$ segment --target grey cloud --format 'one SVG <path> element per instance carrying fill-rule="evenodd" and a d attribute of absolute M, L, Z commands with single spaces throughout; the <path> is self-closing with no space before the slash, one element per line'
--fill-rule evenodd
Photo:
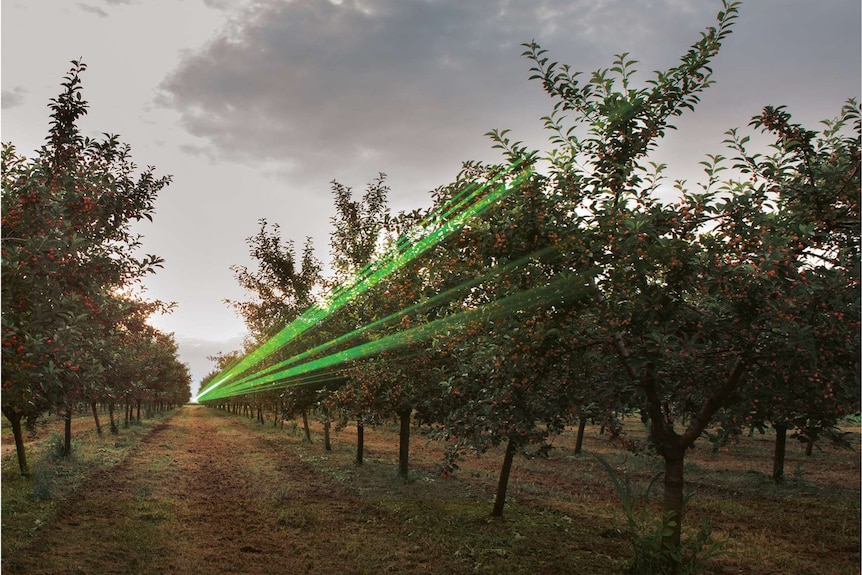
<path fill-rule="evenodd" d="M 207 7 L 220 10 L 225 10 L 231 7 L 233 1 L 229 0 L 204 0 L 204 3 Z"/>
<path fill-rule="evenodd" d="M 23 103 L 23 97 L 26 91 L 23 87 L 16 87 L 12 89 L 2 89 L 2 95 L 0 95 L 0 102 L 2 102 L 2 109 L 10 109 Z"/>
<path fill-rule="evenodd" d="M 187 144 L 181 144 L 177 147 L 185 153 L 191 156 L 207 156 L 207 149 L 199 145 Z"/>
<path fill-rule="evenodd" d="M 100 17 L 105 18 L 111 14 L 108 11 L 100 6 L 80 2 L 76 4 L 81 10 L 92 13 Z M 102 4 L 113 7 L 120 6 L 125 6 L 139 4 L 141 0 L 100 0 Z"/>
<path fill-rule="evenodd" d="M 492 128 L 511 128 L 516 136 L 543 146 L 540 118 L 552 108 L 538 83 L 528 81 L 530 63 L 521 56 L 521 43 L 536 39 L 553 58 L 585 72 L 610 65 L 613 54 L 632 50 L 642 72 L 674 65 L 705 27 L 712 24 L 719 2 L 667 0 L 633 3 L 622 0 L 346 0 L 338 4 L 329 0 L 258 1 L 201 51 L 186 56 L 160 87 L 160 103 L 180 111 L 182 125 L 205 144 L 197 150 L 215 159 L 251 163 L 281 163 L 276 172 L 297 180 L 315 174 L 323 183 L 346 174 L 366 180 L 380 171 L 409 174 L 414 181 L 424 181 L 446 169 L 453 176 L 461 160 L 496 158 L 483 134 Z M 809 17 L 820 8 L 798 0 L 765 0 L 743 8 L 740 22 L 728 45 L 739 44 L 719 55 L 717 80 L 736 75 L 739 84 L 725 83 L 722 99 L 771 97 L 775 90 L 796 95 L 812 89 L 808 82 L 792 83 L 804 72 L 795 66 L 820 70 L 846 66 L 847 56 L 821 63 L 834 31 L 822 26 L 846 27 L 846 0 L 826 19 Z M 795 44 L 773 25 L 776 19 L 811 44 L 795 62 L 758 64 L 757 55 L 768 60 L 770 50 L 792 49 Z M 767 100 L 735 116 L 722 129 L 742 124 Z M 727 115 L 714 114 L 713 122 L 728 122 Z"/>
<path fill-rule="evenodd" d="M 483 134 L 493 128 L 520 128 L 535 135 L 549 106 L 539 84 L 527 82 L 529 63 L 520 56 L 523 43 L 535 38 L 565 58 L 583 62 L 620 39 L 608 36 L 622 16 L 640 36 L 657 27 L 657 12 L 683 39 L 682 46 L 709 21 L 709 14 L 686 25 L 697 2 L 685 2 L 686 10 L 672 10 L 679 1 L 665 0 L 660 10 L 632 12 L 622 0 L 589 1 L 535 0 L 356 1 L 298 0 L 291 2 L 261 2 L 200 52 L 188 56 L 162 84 L 161 103 L 179 109 L 185 129 L 211 143 L 214 157 L 238 161 L 275 160 L 294 165 L 285 172 L 303 176 L 337 166 L 338 171 L 364 170 L 365 175 L 402 168 L 413 173 L 457 166 L 459 161 L 493 153 Z"/>
<path fill-rule="evenodd" d="M 77 5 L 82 11 L 89 12 L 98 16 L 104 18 L 109 16 L 108 12 L 101 8 L 93 5 L 81 3 L 77 3 Z"/>

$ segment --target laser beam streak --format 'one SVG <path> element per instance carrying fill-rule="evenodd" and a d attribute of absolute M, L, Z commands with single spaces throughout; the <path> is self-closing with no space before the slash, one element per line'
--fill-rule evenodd
<path fill-rule="evenodd" d="M 484 274 L 433 296 L 424 301 L 419 302 L 329 341 L 295 355 L 287 359 L 223 386 L 223 390 L 234 390 L 246 383 L 273 372 L 278 371 L 318 354 L 357 339 L 363 335 L 375 329 L 397 322 L 412 313 L 417 313 L 434 306 L 444 305 L 456 299 L 463 298 L 469 290 L 482 284 L 495 277 L 509 273 L 532 261 L 537 261 L 560 250 L 559 246 L 553 244 L 534 253 L 503 265 L 492 267 Z"/>
<path fill-rule="evenodd" d="M 213 393 L 211 399 L 241 394 L 287 388 L 306 384 L 308 380 L 304 376 L 343 365 L 348 362 L 365 358 L 462 329 L 475 322 L 488 322 L 510 315 L 516 311 L 544 308 L 554 304 L 586 297 L 595 289 L 591 281 L 566 275 L 558 278 L 545 285 L 514 294 L 508 297 L 490 302 L 481 306 L 411 328 L 279 371 L 251 379 L 239 387 L 224 391 L 226 395 L 221 395 L 218 390 Z M 315 381 L 322 382 L 333 377 L 320 372 Z"/>
<path fill-rule="evenodd" d="M 529 175 L 528 171 L 521 172 L 509 182 L 499 182 L 518 165 L 513 165 L 484 184 L 475 188 L 469 187 L 432 213 L 395 243 L 393 248 L 375 263 L 365 267 L 357 274 L 358 278 L 343 288 L 334 290 L 321 305 L 314 305 L 283 329 L 216 377 L 198 396 L 199 400 L 214 398 L 214 391 L 247 372 L 308 330 L 320 325 L 328 316 L 412 261 L 463 227 L 470 219 L 478 216 L 496 203 L 518 185 L 520 181 Z M 415 240 L 410 240 L 411 235 L 417 236 Z M 235 392 L 236 386 L 228 386 Z"/>

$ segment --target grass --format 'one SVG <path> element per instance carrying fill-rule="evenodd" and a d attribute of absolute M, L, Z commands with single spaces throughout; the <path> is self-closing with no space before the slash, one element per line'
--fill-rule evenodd
<path fill-rule="evenodd" d="M 589 453 L 597 453 L 631 478 L 635 492 L 642 495 L 653 478 L 664 469 L 661 460 L 648 454 L 632 454 L 609 443 L 595 428 L 588 427 L 584 454 L 573 455 L 574 433 L 570 431 L 555 439 L 549 458 L 515 458 L 503 521 L 492 521 L 489 517 L 502 451 L 490 453 L 478 459 L 468 457 L 454 480 L 443 480 L 434 472 L 443 449 L 415 434 L 411 444 L 411 482 L 396 481 L 397 425 L 367 428 L 365 466 L 354 466 L 353 428 L 349 427 L 333 435 L 333 452 L 324 452 L 319 425 L 314 425 L 315 442 L 309 445 L 249 420 L 246 425 L 260 433 L 278 434 L 301 454 L 303 460 L 395 517 L 418 535 L 450 550 L 469 573 L 569 572 L 621 573 L 632 551 L 632 537 L 620 502 L 605 471 Z M 768 434 L 741 438 L 739 443 L 716 453 L 705 440 L 687 455 L 686 492 L 692 495 L 687 507 L 684 527 L 692 536 L 707 518 L 714 538 L 722 544 L 722 555 L 707 562 L 707 572 L 859 574 L 860 558 L 860 509 L 859 428 L 851 422 L 846 430 L 851 432 L 854 451 L 825 445 L 806 458 L 803 445 L 788 444 L 785 482 L 776 485 L 770 477 L 774 435 Z M 661 478 L 641 503 L 642 517 L 652 519 L 660 516 Z M 626 424 L 627 437 L 645 440 L 643 427 L 633 421 Z"/>
<path fill-rule="evenodd" d="M 79 425 L 88 419 L 84 416 L 73 418 L 73 454 L 65 458 L 59 455 L 63 437 L 56 430 L 63 425 L 59 418 L 50 418 L 39 425 L 36 436 L 28 438 L 27 453 L 32 475 L 28 478 L 21 476 L 14 450 L 3 458 L 0 467 L 0 481 L 2 485 L 2 528 L 3 536 L 0 540 L 0 555 L 10 554 L 31 540 L 54 515 L 59 504 L 95 473 L 112 469 L 124 459 L 160 422 L 160 417 L 120 430 L 120 435 L 113 435 L 105 428 L 103 437 L 99 437 L 92 426 Z M 7 441 L 7 423 L 4 417 L 3 444 Z M 12 442 L 10 429 L 8 439 Z M 75 428 L 84 428 L 76 432 Z"/>
<path fill-rule="evenodd" d="M 630 558 L 635 537 L 608 474 L 593 454 L 599 454 L 619 475 L 628 477 L 638 498 L 636 510 L 645 521 L 659 516 L 661 480 L 645 495 L 648 484 L 662 469 L 661 461 L 647 454 L 630 454 L 588 426 L 583 454 L 573 454 L 574 432 L 555 438 L 548 457 L 515 458 L 503 520 L 489 518 L 503 450 L 465 459 L 455 478 L 442 479 L 436 471 L 443 448 L 414 432 L 411 444 L 409 480 L 397 478 L 397 425 L 366 428 L 365 465 L 354 465 L 355 427 L 333 432 L 333 451 L 324 451 L 320 424 L 313 422 L 314 442 L 308 445 L 289 423 L 282 429 L 200 407 L 221 422 L 208 443 L 244 438 L 249 450 L 221 453 L 220 473 L 237 480 L 223 500 L 252 505 L 260 526 L 307 545 L 338 538 L 332 552 L 360 573 L 376 573 L 394 560 L 405 569 L 433 573 L 442 572 L 424 561 L 422 550 L 438 549 L 441 564 L 455 567 L 452 572 L 482 574 L 590 573 L 600 575 L 622 572 Z M 859 574 L 860 506 L 859 427 L 849 425 L 856 451 L 824 446 L 806 458 L 802 444 L 788 443 L 786 482 L 775 484 L 770 478 L 773 435 L 746 436 L 720 453 L 701 443 L 687 455 L 686 488 L 691 497 L 683 524 L 693 533 L 706 517 L 725 554 L 707 561 L 706 573 L 763 575 L 779 573 Z M 35 449 L 33 479 L 18 477 L 14 454 L 3 459 L 3 553 L 32 537 L 51 517 L 55 504 L 93 472 L 118 464 L 152 426 L 151 422 L 102 439 L 89 431 L 77 436 L 73 459 L 49 461 L 50 435 Z M 147 551 L 164 546 L 165 528 L 194 513 L 197 503 L 163 495 L 160 488 L 147 485 L 170 485 L 185 473 L 177 461 L 190 455 L 187 448 L 174 448 L 178 435 L 153 435 L 154 452 L 140 463 L 132 499 L 118 504 L 118 537 L 133 544 L 136 553 L 125 558 L 128 573 L 147 572 Z M 283 466 L 298 459 L 314 471 L 298 475 L 288 473 Z M 627 436 L 644 441 L 644 432 L 638 421 L 626 424 Z M 252 558 L 265 546 L 251 546 L 240 553 Z M 309 497 L 298 501 L 296 493 L 305 486 Z M 194 453 L 207 454 L 206 447 L 196 447 Z M 179 424 L 173 433 L 189 433 Z M 48 498 L 33 496 L 42 489 Z"/>

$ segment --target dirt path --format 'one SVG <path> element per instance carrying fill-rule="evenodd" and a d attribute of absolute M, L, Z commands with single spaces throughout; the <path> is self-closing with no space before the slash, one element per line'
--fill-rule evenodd
<path fill-rule="evenodd" d="M 421 539 L 382 510 L 368 504 L 301 461 L 284 443 L 256 434 L 235 420 L 203 407 L 186 406 L 149 435 L 140 448 L 112 470 L 97 476 L 60 507 L 55 519 L 43 528 L 30 544 L 11 557 L 3 557 L 3 574 L 211 574 L 334 573 L 452 573 L 456 568 L 445 561 L 446 554 L 431 541 Z"/>

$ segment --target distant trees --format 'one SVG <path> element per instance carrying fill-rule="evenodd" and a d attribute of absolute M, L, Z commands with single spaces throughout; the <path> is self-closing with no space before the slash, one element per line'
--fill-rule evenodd
<path fill-rule="evenodd" d="M 261 218 L 259 231 L 255 236 L 248 238 L 249 254 L 256 263 L 256 269 L 250 269 L 245 266 L 232 266 L 233 270 L 239 284 L 252 296 L 250 300 L 236 302 L 227 300 L 244 320 L 250 334 L 249 349 L 262 344 L 289 325 L 314 303 L 321 281 L 321 264 L 315 255 L 311 238 L 306 239 L 301 255 L 297 255 L 294 242 L 283 239 L 278 224 L 271 224 L 266 220 Z M 262 404 L 266 402 L 277 407 L 279 418 L 288 413 L 302 414 L 306 436 L 310 440 L 307 419 L 308 412 L 316 406 L 318 401 L 316 390 L 302 389 L 292 393 L 273 391 L 247 399 L 255 404 L 262 421 Z M 271 355 L 263 367 L 267 367 L 287 359 L 287 349 Z"/>
<path fill-rule="evenodd" d="M 332 181 L 332 193 L 336 214 L 331 220 L 330 248 L 332 277 L 326 282 L 330 289 L 335 289 L 366 272 L 374 257 L 379 253 L 390 227 L 390 211 L 388 205 L 389 188 L 386 184 L 386 176 L 380 172 L 377 179 L 368 184 L 361 199 L 353 199 L 352 189 L 336 181 Z M 367 420 L 375 421 L 372 394 L 354 370 L 352 374 L 334 393 L 333 402 L 345 417 L 355 417 L 357 427 L 356 464 L 361 466 L 364 455 L 364 427 Z M 376 304 L 371 300 L 368 306 L 352 306 L 333 319 L 332 330 L 338 334 L 349 333 L 372 321 Z M 375 296 L 371 294 L 361 295 L 364 301 Z"/>
<path fill-rule="evenodd" d="M 140 239 L 131 232 L 132 221 L 152 218 L 156 196 L 170 181 L 170 177 L 157 177 L 152 167 L 139 172 L 131 159 L 129 146 L 121 144 L 115 135 L 98 141 L 81 136 L 75 122 L 87 112 L 87 103 L 82 96 L 80 75 L 87 67 L 76 61 L 64 80 L 62 93 L 50 102 L 51 122 L 47 141 L 34 158 L 21 157 L 10 142 L 2 145 L 2 366 L 3 378 L 2 411 L 13 427 L 21 472 L 29 471 L 21 435 L 21 419 L 33 419 L 49 409 L 66 414 L 67 422 L 65 445 L 68 452 L 71 415 L 79 402 L 91 402 L 117 395 L 118 386 L 147 387 L 139 378 L 121 382 L 107 378 L 127 357 L 139 351 L 138 340 L 127 336 L 130 318 L 148 315 L 145 303 L 126 296 L 143 276 L 154 272 L 162 260 L 154 255 L 137 256 Z M 189 395 L 189 379 L 171 381 L 165 392 L 174 400 Z M 158 359 L 178 365 L 176 354 Z"/>
<path fill-rule="evenodd" d="M 255 339 L 263 340 L 287 325 L 308 308 L 315 300 L 314 291 L 320 281 L 321 264 L 315 256 L 311 238 L 307 239 L 300 257 L 292 241 L 282 239 L 278 224 L 269 224 L 265 218 L 259 222 L 260 230 L 256 235 L 248 239 L 249 254 L 257 263 L 257 270 L 250 270 L 245 266 L 231 266 L 236 278 L 241 287 L 254 296 L 251 300 L 238 302 L 228 301 L 245 321 L 250 332 Z"/>

